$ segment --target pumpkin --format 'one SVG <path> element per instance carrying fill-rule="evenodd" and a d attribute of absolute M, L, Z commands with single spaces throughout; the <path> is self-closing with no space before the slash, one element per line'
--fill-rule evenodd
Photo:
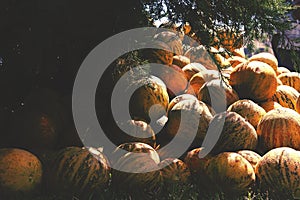
<path fill-rule="evenodd" d="M 212 115 L 209 110 L 205 103 L 197 100 L 192 99 L 190 100 L 185 100 L 181 101 L 174 105 L 172 109 L 168 112 L 168 120 L 165 126 L 166 135 L 170 138 L 177 136 L 177 140 L 183 144 L 190 147 L 189 149 L 199 146 L 202 142 L 205 136 L 209 123 L 212 118 Z M 172 157 L 176 156 L 172 154 L 174 150 L 171 150 L 165 154 L 171 154 L 167 157 Z M 191 144 L 187 144 L 188 141 L 191 141 Z"/>
<path fill-rule="evenodd" d="M 292 87 L 291 87 L 287 85 L 279 85 L 275 93 L 272 98 L 274 101 L 278 102 L 281 106 L 286 107 L 291 109 L 295 109 L 296 107 L 296 102 L 299 95 L 298 91 Z"/>
<path fill-rule="evenodd" d="M 180 67 L 181 68 L 182 68 L 187 65 L 190 64 L 190 59 L 185 56 L 181 55 L 175 55 L 174 57 L 173 55 L 173 60 L 172 64 Z"/>
<path fill-rule="evenodd" d="M 223 152 L 211 158 L 208 165 L 207 170 L 208 175 L 217 185 L 222 191 L 230 193 L 241 193 L 246 192 L 254 184 L 255 180 L 255 173 L 253 168 L 249 162 L 243 157 L 240 154 L 232 152 Z"/>
<path fill-rule="evenodd" d="M 236 151 L 245 149 L 252 150 L 256 150 L 258 140 L 256 131 L 252 125 L 248 122 L 240 115 L 234 112 L 224 111 L 226 112 L 219 113 L 214 116 L 209 125 L 209 126 L 213 128 L 211 134 L 216 137 L 220 136 L 219 137 L 216 143 L 212 149 L 210 153 L 215 155 L 216 154 L 227 151 Z M 203 143 L 203 147 L 210 148 L 204 144 Z"/>
<path fill-rule="evenodd" d="M 230 57 L 227 59 L 231 66 L 232 68 L 233 66 L 233 68 L 237 66 L 238 64 L 247 62 L 248 61 L 244 58 L 239 56 L 233 56 L 231 57 Z"/>
<path fill-rule="evenodd" d="M 213 47 L 212 46 L 209 50 L 209 52 L 211 56 L 217 65 L 218 64 L 221 68 L 225 68 L 230 66 L 230 64 L 226 58 L 222 55 L 221 56 L 221 52 L 217 49 Z"/>
<path fill-rule="evenodd" d="M 244 58 L 246 58 L 245 52 L 243 47 L 235 49 L 234 49 L 232 53 L 234 57 L 235 56 L 238 56 Z"/>
<path fill-rule="evenodd" d="M 212 107 L 217 113 L 225 111 L 229 105 L 238 100 L 239 100 L 239 97 L 236 91 L 229 85 L 228 85 L 221 80 L 219 79 L 214 79 L 212 80 L 207 82 L 200 88 L 197 96 L 198 100 L 202 101 Z"/>
<path fill-rule="evenodd" d="M 182 41 L 181 40 L 176 33 L 169 31 L 163 31 L 159 33 L 158 33 L 154 36 L 154 40 L 157 41 L 161 41 L 167 44 L 170 48 L 172 52 L 174 52 L 175 55 L 182 55 L 183 53 Z"/>
<path fill-rule="evenodd" d="M 283 73 L 279 75 L 278 76 L 278 77 L 284 85 L 286 85 L 290 86 L 294 88 L 299 92 L 300 92 L 300 74 L 297 72 L 286 72 L 288 73 Z"/>
<path fill-rule="evenodd" d="M 271 99 L 268 99 L 268 100 L 261 102 L 258 103 L 259 107 L 260 106 L 267 112 L 274 109 L 282 107 L 280 104 Z"/>
<path fill-rule="evenodd" d="M 131 120 L 129 120 L 125 122 L 117 122 L 118 125 L 120 129 L 120 131 L 116 133 L 114 133 L 119 139 L 118 145 L 123 144 L 121 143 L 136 142 L 140 142 L 148 144 L 153 147 L 155 148 L 156 146 L 156 138 L 155 133 L 150 125 L 143 121 Z"/>
<path fill-rule="evenodd" d="M 235 112 L 239 114 L 243 117 L 255 128 L 256 128 L 258 124 L 261 119 L 266 113 L 266 111 L 261 107 L 257 104 L 250 100 L 246 99 L 242 99 L 235 102 L 228 107 L 227 111 Z"/>
<path fill-rule="evenodd" d="M 182 160 L 173 158 L 166 158 L 158 165 L 161 167 L 162 167 L 160 171 L 166 185 L 171 184 L 171 185 L 181 183 L 179 184 L 184 184 L 189 183 L 191 177 L 191 173 L 189 169 L 185 163 Z"/>
<path fill-rule="evenodd" d="M 252 166 L 255 171 L 255 169 L 257 164 L 262 158 L 259 154 L 253 151 L 249 150 L 241 150 L 236 152 L 239 154 L 247 160 Z"/>
<path fill-rule="evenodd" d="M 278 67 L 277 70 L 277 76 L 283 73 L 286 73 L 291 72 L 288 68 L 284 67 Z"/>
<path fill-rule="evenodd" d="M 199 153 L 203 150 L 202 146 L 201 148 L 197 148 L 193 149 L 188 152 L 187 153 L 184 159 L 184 161 L 190 170 L 192 174 L 201 176 L 206 174 L 206 169 L 210 160 L 212 156 L 211 155 L 207 155 L 204 157 L 199 157 Z"/>
<path fill-rule="evenodd" d="M 194 95 L 188 94 L 182 94 L 177 96 L 171 100 L 168 106 L 167 113 L 171 112 L 170 111 L 174 106 L 175 105 L 179 102 L 185 100 L 197 100 L 197 99 Z"/>
<path fill-rule="evenodd" d="M 262 151 L 267 151 L 277 147 L 281 147 L 285 146 L 293 148 L 300 149 L 300 114 L 295 111 L 291 109 L 282 107 L 282 108 L 273 109 L 263 116 L 257 127 L 257 133 L 259 137 L 259 145 Z"/>
<path fill-rule="evenodd" d="M 190 59 L 191 63 L 199 63 L 205 67 L 207 69 L 212 69 L 216 70 L 218 69 L 216 64 L 215 64 L 214 60 L 210 54 L 207 50 L 203 45 L 200 45 L 196 47 L 192 47 L 185 52 L 184 55 Z"/>
<path fill-rule="evenodd" d="M 272 54 L 268 52 L 260 52 L 262 53 L 255 54 L 251 56 L 248 60 L 251 61 L 260 61 L 265 63 L 269 65 L 273 68 L 276 73 L 277 73 L 278 65 L 278 61 L 276 57 Z"/>
<path fill-rule="evenodd" d="M 140 143 L 127 143 L 118 146 L 113 153 L 114 153 L 113 169 L 112 176 L 112 187 L 118 190 L 127 191 L 125 192 L 132 193 L 151 192 L 159 190 L 162 184 L 162 177 L 160 173 L 158 164 L 160 163 L 159 157 L 156 151 L 150 146 L 146 144 Z M 128 151 L 127 153 L 123 154 L 119 154 L 121 149 Z"/>
<path fill-rule="evenodd" d="M 214 79 L 219 79 L 220 77 L 220 75 L 218 71 L 214 70 L 205 70 L 207 71 L 199 72 L 197 73 L 192 76 L 189 82 L 188 88 L 187 88 L 186 92 L 187 94 L 191 94 L 196 96 L 198 93 L 201 87 L 207 82 Z"/>
<path fill-rule="evenodd" d="M 52 163 L 52 168 L 49 174 L 48 180 L 50 184 L 49 186 L 60 193 L 69 193 L 76 196 L 83 198 L 88 198 L 92 193 L 96 192 L 100 192 L 107 186 L 110 179 L 110 165 L 108 160 L 104 154 L 99 150 L 95 148 L 66 147 L 62 149 L 58 152 L 56 157 Z"/>
<path fill-rule="evenodd" d="M 144 122 L 150 123 L 151 120 L 157 120 L 165 114 L 169 101 L 169 95 L 168 95 L 166 87 L 154 79 L 156 78 L 148 78 L 150 79 L 145 79 L 143 85 L 136 90 L 134 92 L 130 99 L 129 104 L 129 111 L 132 118 L 132 119 L 137 120 L 146 121 Z M 151 114 L 151 119 L 150 117 Z"/>
<path fill-rule="evenodd" d="M 259 102 L 264 101 L 272 97 L 276 93 L 277 83 L 276 74 L 272 67 L 265 63 L 258 61 L 253 61 L 248 63 L 248 62 L 241 64 L 233 69 L 232 73 L 230 75 L 229 83 L 238 94 L 241 99 L 249 99 L 255 102 Z"/>
<path fill-rule="evenodd" d="M 205 71 L 207 70 L 202 64 L 198 63 L 191 63 L 187 65 L 182 68 L 182 70 L 185 74 L 188 80 L 190 80 L 193 75 L 199 72 Z"/>
<path fill-rule="evenodd" d="M 259 185 L 262 190 L 268 190 L 272 198 L 277 199 L 298 199 L 300 196 L 300 182 L 299 178 L 300 176 L 300 152 L 288 147 L 278 147 L 280 148 L 275 148 L 267 152 L 257 164 L 255 171 Z"/>
<path fill-rule="evenodd" d="M 42 167 L 42 163 L 40 162 L 39 158 L 30 152 L 22 149 L 14 148 L 2 148 L 0 151 L 0 195 L 6 195 L 11 196 L 19 194 L 32 194 L 40 189 L 40 185 L 42 180 L 43 171 Z"/>
<path fill-rule="evenodd" d="M 300 113 L 300 98 L 299 96 L 296 102 L 296 108 L 295 108 L 298 113 Z"/>
<path fill-rule="evenodd" d="M 155 71 L 155 74 L 152 70 L 152 75 L 153 75 L 161 79 L 165 84 L 166 85 L 168 94 L 171 99 L 178 95 L 183 94 L 188 84 L 188 82 L 187 78 L 185 74 L 181 68 L 175 65 L 170 65 L 169 67 L 165 67 L 157 69 L 157 71 Z"/>

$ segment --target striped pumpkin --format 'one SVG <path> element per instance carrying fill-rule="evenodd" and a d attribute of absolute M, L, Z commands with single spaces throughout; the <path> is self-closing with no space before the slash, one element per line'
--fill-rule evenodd
<path fill-rule="evenodd" d="M 274 109 L 282 107 L 280 104 L 271 99 L 268 99 L 268 100 L 261 102 L 258 103 L 259 107 L 260 106 L 267 112 Z"/>
<path fill-rule="evenodd" d="M 180 66 L 178 67 L 182 68 L 187 65 L 190 64 L 190 59 L 185 56 L 181 55 L 175 55 L 174 57 L 173 55 L 173 60 L 172 64 L 175 65 Z"/>
<path fill-rule="evenodd" d="M 227 111 L 235 112 L 239 114 L 246 119 L 249 123 L 253 125 L 254 128 L 256 128 L 258 124 L 261 119 L 266 113 L 266 111 L 261 107 L 257 104 L 250 100 L 246 99 L 242 99 L 235 102 L 228 107 Z"/>
<path fill-rule="evenodd" d="M 300 152 L 288 147 L 281 147 L 273 149 L 266 153 L 258 163 L 255 170 L 259 185 L 262 190 L 268 190 L 271 195 L 271 199 L 299 199 L 300 195 Z"/>
<path fill-rule="evenodd" d="M 238 64 L 247 62 L 248 61 L 244 58 L 239 56 L 231 56 L 233 57 L 229 57 L 228 60 L 228 61 L 233 68 L 237 66 Z"/>
<path fill-rule="evenodd" d="M 205 71 L 199 72 L 193 75 L 190 79 L 188 87 L 186 91 L 186 93 L 191 94 L 197 96 L 198 93 L 201 87 L 207 82 L 214 79 L 219 79 L 220 77 L 220 73 L 216 70 L 207 70 Z"/>
<path fill-rule="evenodd" d="M 222 80 L 218 79 L 214 79 L 212 80 L 207 82 L 200 88 L 197 96 L 198 100 L 202 101 L 210 106 L 218 113 L 226 111 L 229 105 L 230 105 L 240 99 L 237 93 L 233 88 L 222 81 Z"/>
<path fill-rule="evenodd" d="M 41 162 L 38 157 L 37 157 L 30 152 L 22 149 L 14 148 L 4 148 L 0 150 L 0 196 L 5 199 L 4 195 L 11 196 L 21 194 L 23 198 L 25 194 L 32 194 L 40 189 L 40 185 L 42 180 L 43 171 Z"/>
<path fill-rule="evenodd" d="M 199 72 L 205 71 L 207 70 L 202 64 L 198 63 L 191 63 L 187 65 L 182 68 L 182 70 L 185 74 L 188 80 L 190 80 L 193 75 Z"/>
<path fill-rule="evenodd" d="M 109 163 L 106 157 L 102 152 L 97 149 L 93 148 L 67 147 L 60 150 L 52 164 L 52 167 L 49 178 L 50 182 L 50 187 L 49 189 L 53 188 L 57 191 L 65 193 L 83 198 L 87 198 L 94 192 L 101 192 L 107 185 L 110 179 L 110 170 Z"/>
<path fill-rule="evenodd" d="M 288 73 L 283 73 L 279 75 L 278 76 L 278 77 L 284 85 L 286 85 L 290 86 L 294 88 L 299 92 L 300 92 L 300 73 L 296 72 L 286 72 Z"/>
<path fill-rule="evenodd" d="M 272 97 L 276 91 L 277 83 L 276 74 L 272 67 L 267 64 L 263 62 L 257 61 L 251 61 L 253 62 L 248 62 L 241 64 L 233 69 L 233 71 L 230 75 L 229 83 L 238 94 L 240 98 L 249 99 L 255 102 L 259 102 L 264 101 Z"/>
<path fill-rule="evenodd" d="M 177 136 L 177 139 L 185 144 L 187 141 L 191 140 L 192 142 L 189 149 L 197 147 L 201 144 L 206 134 L 209 123 L 212 118 L 212 115 L 205 103 L 200 101 L 191 99 L 192 100 L 186 100 L 178 102 L 169 112 L 168 116 L 168 120 L 165 126 L 166 135 L 170 138 Z M 172 150 L 169 151 L 170 155 L 167 157 L 173 157 L 176 155 L 172 155 Z"/>
<path fill-rule="evenodd" d="M 272 54 L 268 52 L 260 52 L 262 53 L 258 53 L 252 56 L 247 60 L 252 61 L 260 61 L 265 63 L 269 65 L 273 68 L 276 73 L 277 73 L 278 65 L 278 61 L 276 57 Z"/>
<path fill-rule="evenodd" d="M 169 96 L 167 92 L 167 88 L 159 82 L 157 77 L 146 79 L 145 79 L 142 87 L 140 87 L 136 90 L 135 91 L 131 97 L 129 103 L 129 111 L 132 118 L 131 119 L 144 121 L 148 123 L 152 120 L 157 120 L 165 114 L 169 101 Z M 152 119 L 150 119 L 150 113 L 151 115 Z M 150 112 L 150 107 L 151 109 L 151 113 L 148 112 Z M 153 106 L 155 105 L 160 105 L 158 106 Z"/>
<path fill-rule="evenodd" d="M 184 161 L 189 168 L 192 174 L 197 175 L 201 175 L 199 176 L 206 174 L 206 169 L 208 165 L 209 161 L 210 160 L 212 156 L 210 155 L 208 155 L 202 158 L 199 157 L 199 153 L 204 149 L 202 148 L 195 148 L 187 153 L 185 157 Z"/>
<path fill-rule="evenodd" d="M 166 185 L 171 184 L 185 184 L 190 182 L 191 174 L 190 170 L 189 169 L 185 163 L 182 160 L 178 159 L 170 158 L 166 158 L 158 165 L 162 167 L 163 167 L 160 171 Z"/>
<path fill-rule="evenodd" d="M 210 153 L 215 155 L 216 154 L 227 151 L 236 151 L 246 149 L 252 150 L 256 149 L 257 143 L 257 135 L 256 131 L 252 125 L 248 122 L 240 115 L 234 112 L 225 111 L 214 116 L 209 125 L 213 130 L 212 134 L 216 136 L 216 138 L 218 134 L 221 129 L 221 132 L 217 142 L 214 146 Z"/>
<path fill-rule="evenodd" d="M 296 102 L 296 110 L 299 114 L 300 112 L 300 96 L 299 96 Z"/>
<path fill-rule="evenodd" d="M 244 158 L 240 154 L 232 152 L 224 152 L 215 156 L 210 160 L 207 168 L 207 172 L 210 179 L 214 181 L 219 188 L 226 193 L 226 192 L 242 193 L 246 192 L 255 182 L 255 173 L 253 168 L 249 162 Z"/>
<path fill-rule="evenodd" d="M 277 147 L 281 147 L 285 146 L 300 149 L 300 114 L 295 111 L 291 109 L 282 107 L 282 108 L 273 109 L 266 114 L 261 120 L 258 125 L 257 129 L 257 133 L 259 137 L 259 146 L 262 151 L 265 152 L 272 149 Z"/>
<path fill-rule="evenodd" d="M 286 73 L 291 72 L 288 68 L 284 67 L 278 67 L 277 70 L 277 76 L 283 73 Z"/>
<path fill-rule="evenodd" d="M 239 154 L 247 160 L 252 166 L 255 171 L 255 169 L 257 164 L 262 158 L 259 154 L 253 151 L 249 150 L 241 150 L 237 152 Z"/>
<path fill-rule="evenodd" d="M 287 108 L 294 109 L 294 111 L 296 107 L 296 103 L 298 96 L 299 98 L 299 92 L 295 89 L 294 88 L 287 85 L 279 85 L 275 93 L 272 98 L 275 102 L 277 102 L 282 106 Z"/>
<path fill-rule="evenodd" d="M 146 144 L 142 143 L 127 143 L 118 146 L 115 150 L 113 155 L 113 159 L 112 186 L 113 188 L 131 193 L 150 192 L 150 193 L 157 190 L 161 188 L 162 182 L 162 177 L 160 173 L 158 164 L 160 163 L 159 157 L 156 151 L 150 146 Z M 128 151 L 125 154 L 121 153 L 120 149 Z"/>
<path fill-rule="evenodd" d="M 188 94 L 182 94 L 177 96 L 171 100 L 168 106 L 167 113 L 171 112 L 170 111 L 178 102 L 186 100 L 197 100 L 197 99 L 194 95 Z"/>

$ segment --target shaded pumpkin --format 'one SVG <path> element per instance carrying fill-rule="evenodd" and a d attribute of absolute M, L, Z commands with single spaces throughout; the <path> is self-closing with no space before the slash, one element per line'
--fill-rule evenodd
<path fill-rule="evenodd" d="M 215 155 L 222 152 L 244 150 L 242 149 L 254 150 L 256 149 L 258 140 L 256 131 L 252 125 L 248 122 L 240 115 L 234 112 L 224 111 L 226 112 L 219 113 L 214 116 L 209 125 L 212 129 L 212 133 L 209 133 L 215 136 L 217 140 L 215 144 L 210 152 L 211 154 Z M 204 147 L 208 149 L 211 142 L 207 144 L 203 144 Z"/>
<path fill-rule="evenodd" d="M 83 198 L 89 198 L 89 196 L 95 192 L 102 192 L 108 184 L 110 179 L 110 165 L 108 160 L 104 154 L 99 150 L 94 148 L 67 147 L 62 149 L 56 154 L 55 158 L 52 163 L 52 167 L 48 177 L 50 190 L 61 193 L 65 193 Z"/>
<path fill-rule="evenodd" d="M 253 61 L 248 63 L 248 62 L 241 64 L 233 69 L 233 71 L 230 75 L 229 83 L 238 94 L 241 99 L 249 99 L 255 102 L 259 102 L 264 101 L 272 97 L 276 93 L 277 83 L 276 74 L 272 67 L 265 63 L 258 61 Z"/>
<path fill-rule="evenodd" d="M 184 93 L 186 94 L 182 94 L 175 97 L 171 100 L 168 106 L 167 112 L 168 114 L 170 110 L 179 102 L 185 100 L 197 100 L 197 99 L 194 95 L 188 94 Z"/>
<path fill-rule="evenodd" d="M 234 49 L 232 53 L 234 57 L 235 56 L 238 56 L 244 58 L 246 58 L 245 52 L 243 47 L 235 49 Z"/>
<path fill-rule="evenodd" d="M 257 104 L 250 100 L 246 99 L 242 99 L 235 102 L 228 107 L 227 111 L 235 112 L 239 114 L 249 122 L 255 129 L 261 119 L 266 113 L 266 111 L 261 107 Z"/>
<path fill-rule="evenodd" d="M 270 111 L 265 115 L 262 118 L 258 125 L 257 129 L 257 133 L 259 137 L 259 146 L 261 151 L 265 152 L 274 148 L 281 147 L 285 146 L 293 148 L 300 149 L 300 114 L 293 110 L 288 108 L 281 107 L 281 108 L 274 109 Z"/>
<path fill-rule="evenodd" d="M 252 166 L 255 171 L 255 169 L 257 164 L 262 158 L 259 154 L 254 151 L 248 150 L 241 150 L 237 152 L 239 154 L 247 160 Z"/>
<path fill-rule="evenodd" d="M 268 52 L 260 52 L 262 53 L 258 53 L 253 55 L 248 59 L 250 62 L 253 61 L 260 61 L 265 63 L 269 65 L 273 68 L 276 73 L 277 73 L 278 65 L 278 61 L 276 57 L 272 54 Z"/>
<path fill-rule="evenodd" d="M 112 183 L 112 187 L 118 190 L 125 191 L 130 194 L 159 191 L 161 187 L 163 179 L 160 173 L 158 164 L 160 163 L 159 157 L 156 151 L 150 146 L 146 144 L 140 143 L 127 143 L 118 146 L 114 152 L 113 170 Z M 124 154 L 119 154 L 121 149 L 128 151 L 128 152 Z"/>
<path fill-rule="evenodd" d="M 210 179 L 214 181 L 221 190 L 226 193 L 243 193 L 249 190 L 250 187 L 254 184 L 255 180 L 255 173 L 253 168 L 249 162 L 243 157 L 240 154 L 232 152 L 223 152 L 211 158 L 208 165 L 207 170 L 208 175 Z"/>
<path fill-rule="evenodd" d="M 6 195 L 8 199 L 8 197 L 12 197 L 15 195 L 22 195 L 23 198 L 25 194 L 26 195 L 31 195 L 38 191 L 41 185 L 43 172 L 43 167 L 41 162 L 37 156 L 28 151 L 22 149 L 14 148 L 2 148 L 0 151 L 0 194 L 3 199 Z"/>
<path fill-rule="evenodd" d="M 166 135 L 170 138 L 174 138 L 176 135 L 176 141 L 183 145 L 179 147 L 189 146 L 188 150 L 200 146 L 206 134 L 209 123 L 212 118 L 212 115 L 205 103 L 197 100 L 192 99 L 190 100 L 185 100 L 181 101 L 174 105 L 172 109 L 168 112 L 168 120 L 165 126 Z M 178 157 L 172 154 L 177 151 L 173 149 L 168 149 L 170 150 L 164 154 L 169 156 L 166 157 Z"/>
<path fill-rule="evenodd" d="M 299 181 L 300 173 L 300 152 L 288 147 L 278 147 L 280 148 L 275 148 L 267 152 L 258 163 L 256 167 L 255 171 L 260 188 L 264 191 L 268 189 L 271 198 L 278 199 L 296 199 L 300 197 L 300 179 Z"/>
<path fill-rule="evenodd" d="M 231 66 L 232 68 L 233 66 L 233 68 L 237 66 L 238 64 L 247 62 L 248 61 L 244 58 L 239 56 L 233 56 L 231 57 L 230 57 L 227 59 Z"/>
<path fill-rule="evenodd" d="M 193 75 L 190 80 L 189 83 L 188 87 L 186 91 L 187 94 L 191 94 L 195 96 L 197 96 L 198 93 L 201 87 L 207 82 L 214 79 L 218 79 L 220 78 L 220 74 L 218 71 L 214 70 L 207 70 L 205 71 L 199 72 Z"/>
<path fill-rule="evenodd" d="M 214 79 L 205 83 L 199 90 L 197 96 L 198 100 L 202 101 L 212 107 L 217 113 L 225 111 L 229 105 L 230 105 L 240 99 L 236 91 L 229 85 L 225 83 L 220 79 Z"/>
<path fill-rule="evenodd" d="M 260 106 L 267 112 L 274 109 L 282 107 L 280 104 L 275 101 L 271 99 L 267 99 L 266 101 L 260 102 L 257 104 Z"/>
<path fill-rule="evenodd" d="M 182 68 L 187 65 L 190 64 L 190 59 L 188 57 L 181 55 L 175 55 L 174 57 L 173 55 L 173 60 L 172 64 L 180 67 L 181 68 Z"/>
<path fill-rule="evenodd" d="M 190 80 L 193 75 L 199 72 L 205 71 L 207 70 L 202 64 L 198 63 L 191 63 L 187 65 L 182 68 L 182 70 L 185 74 L 188 80 Z"/>
<path fill-rule="evenodd" d="M 271 99 L 277 102 L 282 106 L 287 108 L 294 109 L 295 111 L 297 99 L 299 96 L 299 92 L 295 89 L 294 88 L 287 85 L 279 85 L 275 93 Z"/>
<path fill-rule="evenodd" d="M 153 120 L 157 120 L 165 114 L 169 101 L 169 97 L 166 86 L 157 81 L 157 77 L 155 78 L 151 78 L 143 80 L 143 85 L 136 90 L 134 92 L 130 99 L 129 104 L 129 111 L 132 119 L 137 120 L 141 120 L 150 123 L 151 119 Z M 130 119 L 125 119 L 128 120 Z"/>
<path fill-rule="evenodd" d="M 284 85 L 286 85 L 290 86 L 294 88 L 299 92 L 300 92 L 300 73 L 296 72 L 286 72 L 288 73 L 283 73 L 279 75 L 278 76 L 278 77 Z"/>
<path fill-rule="evenodd" d="M 188 152 L 187 153 L 184 159 L 184 161 L 189 168 L 192 174 L 196 175 L 203 176 L 206 174 L 206 171 L 209 161 L 210 160 L 212 156 L 211 155 L 207 155 L 204 157 L 200 157 L 199 154 L 203 149 L 203 147 L 199 148 L 197 148 L 193 149 Z"/>
<path fill-rule="evenodd" d="M 300 112 L 300 98 L 299 96 L 296 102 L 296 110 L 299 114 Z"/>
<path fill-rule="evenodd" d="M 291 72 L 288 68 L 284 67 L 278 67 L 277 70 L 277 76 L 283 73 L 286 73 Z"/>

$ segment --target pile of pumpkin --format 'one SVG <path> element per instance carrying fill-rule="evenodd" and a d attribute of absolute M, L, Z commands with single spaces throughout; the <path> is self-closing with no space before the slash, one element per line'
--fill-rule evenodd
<path fill-rule="evenodd" d="M 127 194 L 132 199 L 175 199 L 168 194 L 177 194 L 177 199 L 192 199 L 191 193 L 185 195 L 184 191 L 199 191 L 196 198 L 201 199 L 214 198 L 205 195 L 221 192 L 230 197 L 237 195 L 247 195 L 247 191 L 256 190 L 267 193 L 273 198 L 283 199 L 300 198 L 300 74 L 279 66 L 276 57 L 269 53 L 260 53 L 247 58 L 240 47 L 236 48 L 235 43 L 227 40 L 222 47 L 212 47 L 209 55 L 201 44 L 184 50 L 183 40 L 171 32 L 160 32 L 155 37 L 157 44 L 171 51 L 148 50 L 142 53 L 150 62 L 161 63 L 169 67 L 143 78 L 143 85 L 134 92 L 129 103 L 129 112 L 132 118 L 115 122 L 122 129 L 112 128 L 109 134 L 116 138 L 113 154 L 117 156 L 121 149 L 128 151 L 128 153 L 109 159 L 105 148 L 101 149 L 102 145 L 91 147 L 83 147 L 72 121 L 71 106 L 67 103 L 68 97 L 59 98 L 50 91 L 38 90 L 28 96 L 25 100 L 25 108 L 11 118 L 12 132 L 5 147 L 0 150 L 0 196 L 6 198 L 24 199 L 28 195 L 30 200 L 36 195 L 56 195 L 66 199 L 73 197 L 81 199 L 124 199 Z M 220 133 L 213 148 L 207 152 L 211 145 L 205 138 L 218 135 L 218 130 Z M 179 144 L 174 150 L 162 148 L 176 138 Z M 216 53 L 221 48 L 228 48 L 234 55 Z M 123 169 L 142 173 L 130 173 L 115 169 Z M 215 60 L 223 69 L 220 75 Z M 181 145 L 187 148 L 176 154 Z M 209 154 L 202 158 L 200 153 Z"/>

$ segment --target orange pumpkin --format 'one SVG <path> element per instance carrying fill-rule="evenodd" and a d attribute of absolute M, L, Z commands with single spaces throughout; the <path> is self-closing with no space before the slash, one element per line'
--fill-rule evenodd
<path fill-rule="evenodd" d="M 250 57 L 249 60 L 250 61 L 260 61 L 265 63 L 269 65 L 273 68 L 276 73 L 277 73 L 278 63 L 278 61 L 276 57 L 272 54 L 268 52 L 263 52 L 256 54 Z"/>
<path fill-rule="evenodd" d="M 248 62 L 241 64 L 233 69 L 233 71 L 230 75 L 229 83 L 238 94 L 241 99 L 243 98 L 252 100 L 255 102 L 259 102 L 264 101 L 272 97 L 276 93 L 277 83 L 276 74 L 272 67 L 265 63 L 258 61 L 253 61 L 248 63 Z"/>
<path fill-rule="evenodd" d="M 282 108 L 273 109 L 263 116 L 257 127 L 257 133 L 259 137 L 259 145 L 260 149 L 264 152 L 272 149 L 277 147 L 281 147 L 285 146 L 297 149 L 300 149 L 300 114 L 295 111 L 291 109 L 282 107 Z"/>
<path fill-rule="evenodd" d="M 282 107 L 280 104 L 271 99 L 268 99 L 268 100 L 261 102 L 258 103 L 259 107 L 260 106 L 267 112 L 274 109 Z"/>
<path fill-rule="evenodd" d="M 199 72 L 205 71 L 207 70 L 202 64 L 198 63 L 191 63 L 187 65 L 182 68 L 182 70 L 185 74 L 188 80 L 190 80 L 193 75 Z"/>
<path fill-rule="evenodd" d="M 278 77 L 284 85 L 286 85 L 290 86 L 294 88 L 299 92 L 300 92 L 300 73 L 296 72 L 286 72 L 288 73 L 283 73 L 279 75 L 278 76 Z"/>
<path fill-rule="evenodd" d="M 274 101 L 278 102 L 281 106 L 286 107 L 291 109 L 295 109 L 296 107 L 296 102 L 299 95 L 298 91 L 292 87 L 291 87 L 287 85 L 279 85 L 275 93 L 272 98 Z"/>
<path fill-rule="evenodd" d="M 171 64 L 179 66 L 181 68 L 182 68 L 187 65 L 190 64 L 190 59 L 188 57 L 181 55 L 177 55 L 173 56 L 173 63 Z"/>

